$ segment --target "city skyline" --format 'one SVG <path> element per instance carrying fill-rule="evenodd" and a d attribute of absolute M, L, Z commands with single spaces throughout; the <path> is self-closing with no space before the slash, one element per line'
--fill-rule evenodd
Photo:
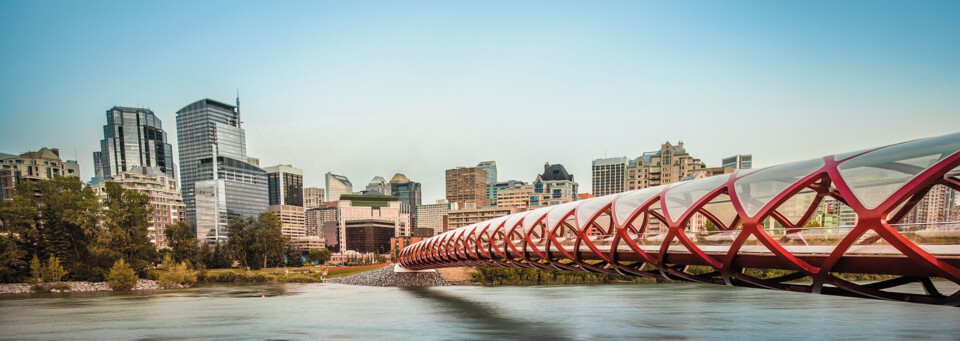
<path fill-rule="evenodd" d="M 1 3 L 0 68 L 9 76 L 0 81 L 1 152 L 17 154 L 45 147 L 60 148 L 64 159 L 78 160 L 84 182 L 94 175 L 90 156 L 102 138 L 103 111 L 115 106 L 150 108 L 166 126 L 174 151 L 178 148 L 173 126 L 177 109 L 202 97 L 231 103 L 239 87 L 250 155 L 260 156 L 262 164 L 290 164 L 304 170 L 304 187 L 322 187 L 325 172 L 343 174 L 356 182 L 400 172 L 423 184 L 423 203 L 443 198 L 443 170 L 497 160 L 499 178 L 530 181 L 545 162 L 562 164 L 581 177 L 581 193 L 593 193 L 586 178 L 592 159 L 620 156 L 632 157 L 668 141 L 681 141 L 710 168 L 732 154 L 754 154 L 759 168 L 794 160 L 959 131 L 942 119 L 958 116 L 960 85 L 960 26 L 951 16 L 958 4 L 947 2 L 874 8 L 866 13 L 856 4 L 797 3 L 770 9 L 762 3 L 686 8 L 681 4 L 559 4 L 546 9 L 536 3 L 475 6 L 468 4 L 351 4 L 303 3 L 265 10 L 252 3 L 200 3 L 189 7 L 118 3 L 100 12 L 65 2 L 54 11 L 40 3 Z M 547 144 L 527 144 L 534 134 L 513 134 L 505 129 L 531 131 L 544 124 L 562 125 L 566 134 Z M 382 127 L 371 141 L 354 141 L 357 134 L 368 134 L 371 127 Z M 875 18 L 902 20 L 902 25 L 884 25 Z M 25 133 L 42 124 L 43 133 Z M 849 139 L 828 139 L 844 132 Z M 352 148 L 332 148 L 347 141 Z M 204 13 L 226 12 L 210 19 Z"/>

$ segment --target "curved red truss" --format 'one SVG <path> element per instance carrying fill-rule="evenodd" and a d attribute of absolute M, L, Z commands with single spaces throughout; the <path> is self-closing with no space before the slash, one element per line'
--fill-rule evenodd
<path fill-rule="evenodd" d="M 406 247 L 401 251 L 399 263 L 410 270 L 458 266 L 503 266 L 584 271 L 838 295 L 959 306 L 960 292 L 941 294 L 934 279 L 960 284 L 960 217 L 930 222 L 909 218 L 930 209 L 917 207 L 928 194 L 942 196 L 960 190 L 960 133 L 941 136 L 754 170 L 749 170 L 573 202 L 514 214 L 459 228 Z M 849 274 L 876 274 L 889 276 L 871 283 L 854 282 Z M 918 283 L 924 292 L 903 292 L 904 285 Z"/>

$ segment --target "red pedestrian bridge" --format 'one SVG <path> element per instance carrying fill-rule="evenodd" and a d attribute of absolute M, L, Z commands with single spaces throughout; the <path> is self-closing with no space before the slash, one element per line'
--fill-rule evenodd
<path fill-rule="evenodd" d="M 947 135 L 753 170 L 742 171 L 578 201 L 509 215 L 452 230 L 406 247 L 400 252 L 399 265 L 414 270 L 462 266 L 501 266 L 595 272 L 728 285 L 956 306 L 960 305 L 960 219 L 955 200 L 960 194 L 960 133 Z"/>

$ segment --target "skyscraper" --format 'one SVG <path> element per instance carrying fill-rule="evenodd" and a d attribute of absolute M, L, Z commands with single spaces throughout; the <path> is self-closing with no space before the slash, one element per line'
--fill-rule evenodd
<path fill-rule="evenodd" d="M 280 165 L 266 168 L 269 196 L 269 210 L 281 220 L 281 231 L 284 235 L 297 238 L 306 236 L 303 179 L 303 170 L 287 165 Z"/>
<path fill-rule="evenodd" d="M 244 131 L 241 127 L 239 104 L 235 106 L 208 99 L 202 99 L 186 106 L 177 112 L 177 122 L 181 185 L 187 218 L 197 220 L 197 238 L 212 243 L 226 241 L 227 237 L 226 225 L 230 219 L 255 216 L 268 210 L 268 189 L 266 173 L 258 167 L 247 162 Z"/>
<path fill-rule="evenodd" d="M 486 183 L 488 186 L 493 184 L 497 182 L 497 168 L 496 161 L 484 161 L 477 164 L 476 168 L 483 169 L 487 171 Z"/>
<path fill-rule="evenodd" d="M 722 167 L 728 167 L 736 169 L 734 170 L 748 169 L 752 169 L 752 154 L 739 154 L 734 156 L 728 157 L 722 159 Z"/>
<path fill-rule="evenodd" d="M 486 185 L 487 174 L 486 170 L 474 167 L 458 167 L 458 168 L 446 170 L 446 198 L 449 203 L 454 204 L 459 208 L 464 208 L 466 203 L 474 203 L 478 207 L 487 206 L 489 201 L 487 196 Z"/>
<path fill-rule="evenodd" d="M 421 188 L 421 184 L 413 181 L 406 177 L 405 174 L 397 173 L 389 180 L 389 185 L 390 189 L 388 194 L 398 197 L 402 205 L 407 207 L 411 214 L 410 226 L 415 226 L 416 219 L 416 207 L 422 205 Z"/>
<path fill-rule="evenodd" d="M 100 180 L 110 179 L 116 174 L 136 168 L 155 168 L 171 178 L 175 177 L 172 148 L 166 139 L 166 133 L 162 130 L 161 122 L 151 110 L 147 109 L 116 106 L 106 111 L 107 124 L 103 126 L 104 139 L 100 141 L 100 150 L 93 153 L 96 182 Z"/>
<path fill-rule="evenodd" d="M 625 174 L 627 163 L 627 157 L 615 157 L 611 158 L 597 159 L 592 161 L 592 194 L 596 196 L 602 196 L 622 192 L 626 189 Z"/>
<path fill-rule="evenodd" d="M 352 184 L 346 176 L 338 175 L 328 172 L 325 177 L 325 182 L 327 193 L 326 200 L 331 201 L 338 201 L 341 195 L 346 194 L 353 194 Z"/>
<path fill-rule="evenodd" d="M 390 187 L 387 182 L 383 177 L 379 176 L 375 176 L 368 184 L 366 187 L 366 191 L 371 192 L 370 194 L 390 195 Z M 377 193 L 371 193 L 375 191 Z"/>

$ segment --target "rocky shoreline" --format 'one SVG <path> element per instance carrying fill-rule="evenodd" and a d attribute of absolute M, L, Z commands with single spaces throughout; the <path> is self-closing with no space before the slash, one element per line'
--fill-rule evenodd
<path fill-rule="evenodd" d="M 379 269 L 360 273 L 344 277 L 329 279 L 324 282 L 329 283 L 369 286 L 398 286 L 402 287 L 413 286 L 446 286 L 451 285 L 439 272 L 412 272 L 398 273 L 393 271 L 393 264 Z"/>
<path fill-rule="evenodd" d="M 62 282 L 64 285 L 63 290 L 54 287 L 51 282 L 46 284 L 51 286 L 50 292 L 85 292 L 108 291 L 113 291 L 106 282 L 87 282 L 80 281 L 76 282 Z M 0 295 L 7 294 L 26 294 L 33 293 L 31 284 L 21 283 L 10 283 L 6 284 L 0 284 Z M 159 290 L 166 289 L 159 285 L 157 281 L 151 280 L 139 279 L 136 285 L 132 290 Z"/>

